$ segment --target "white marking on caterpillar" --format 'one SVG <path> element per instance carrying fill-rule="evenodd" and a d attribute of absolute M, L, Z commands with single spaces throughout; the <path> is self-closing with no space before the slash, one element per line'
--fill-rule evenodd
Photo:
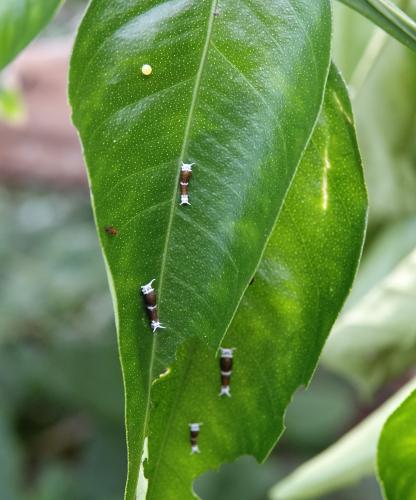
<path fill-rule="evenodd" d="M 155 279 L 152 279 L 148 284 L 141 286 L 142 293 L 145 295 L 147 295 L 153 292 L 154 292 L 154 288 L 152 287 L 153 281 L 154 283 Z"/>
<path fill-rule="evenodd" d="M 221 387 L 219 395 L 220 397 L 225 396 L 231 397 L 230 388 L 230 386 L 221 386 Z"/>
<path fill-rule="evenodd" d="M 233 351 L 237 350 L 235 349 L 237 348 L 220 348 L 221 353 L 221 357 L 224 358 L 233 358 Z"/>
<path fill-rule="evenodd" d="M 186 172 L 192 172 L 192 166 L 196 165 L 194 164 L 196 163 L 191 163 L 189 164 L 182 162 L 181 171 Z"/>
<path fill-rule="evenodd" d="M 157 320 L 152 320 L 151 323 L 151 328 L 153 329 L 153 333 L 155 333 L 157 329 L 163 329 L 167 328 L 165 327 Z"/>

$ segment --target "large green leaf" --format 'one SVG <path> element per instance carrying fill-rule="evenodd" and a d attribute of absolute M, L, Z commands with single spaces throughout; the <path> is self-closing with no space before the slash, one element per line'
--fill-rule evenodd
<path fill-rule="evenodd" d="M 170 375 L 161 379 L 153 388 L 154 407 L 150 424 L 149 459 L 145 472 L 149 479 L 148 499 L 192 498 L 189 485 L 199 473 L 244 454 L 252 454 L 260 461 L 265 459 L 277 440 L 283 428 L 283 414 L 296 388 L 308 382 L 316 365 L 322 346 L 350 288 L 361 251 L 366 217 L 366 196 L 360 160 L 355 138 L 349 101 L 344 84 L 334 68 L 329 77 L 324 107 L 310 144 L 301 163 L 254 281 L 247 291 L 222 345 L 235 348 L 231 398 L 219 399 L 219 368 L 215 350 L 194 340 L 184 348 Z M 187 424 L 194 421 L 203 422 L 200 438 L 201 455 L 190 456 Z"/>
<path fill-rule="evenodd" d="M 339 0 L 344 3 L 369 19 L 395 38 L 402 43 L 412 49 L 416 51 L 416 22 L 389 0 Z"/>
<path fill-rule="evenodd" d="M 333 445 L 301 466 L 275 486 L 272 490 L 270 496 L 272 500 L 297 500 L 319 498 L 333 491 L 340 489 L 358 481 L 364 477 L 374 473 L 378 439 L 384 424 L 390 415 L 416 387 L 415 377 L 380 407 Z M 391 498 L 403 500 L 411 500 L 412 497 L 404 496 Z"/>
<path fill-rule="evenodd" d="M 70 94 L 74 121 L 80 132 L 88 168 L 97 225 L 108 268 L 115 307 L 126 395 L 126 416 L 129 463 L 127 498 L 134 497 L 142 450 L 149 420 L 151 382 L 175 357 L 177 348 L 185 342 L 198 341 L 216 350 L 227 329 L 244 292 L 258 264 L 319 111 L 329 64 L 330 26 L 330 1 L 288 0 L 248 0 L 223 3 L 216 0 L 125 1 L 93 0 L 81 25 L 71 61 Z M 168 328 L 153 336 L 139 294 L 139 286 L 156 278 L 160 320 Z M 196 162 L 190 188 L 192 207 L 179 206 L 178 191 L 180 162 Z M 150 64 L 154 70 L 151 76 L 141 74 L 142 64 Z M 106 234 L 106 225 L 115 227 L 117 236 Z"/>
<path fill-rule="evenodd" d="M 377 459 L 378 465 L 378 474 L 383 487 L 386 500 L 416 500 L 416 484 L 415 480 L 416 466 L 416 435 L 415 426 L 416 404 L 416 391 L 414 391 L 394 412 L 388 419 L 383 428 L 379 442 Z"/>
<path fill-rule="evenodd" d="M 6 66 L 21 50 L 25 48 L 40 31 L 45 27 L 52 17 L 63 0 L 1 0 L 0 5 L 0 70 Z"/>
<path fill-rule="evenodd" d="M 360 388 L 363 393 L 370 394 L 388 380 L 398 376 L 413 366 L 416 353 L 416 332 L 413 326 L 414 318 L 414 306 L 416 298 L 416 219 L 412 218 L 390 228 L 376 240 L 365 257 L 357 282 L 357 291 L 351 298 L 353 305 L 348 307 L 337 323 L 324 349 L 322 359 L 326 367 L 350 379 Z"/>

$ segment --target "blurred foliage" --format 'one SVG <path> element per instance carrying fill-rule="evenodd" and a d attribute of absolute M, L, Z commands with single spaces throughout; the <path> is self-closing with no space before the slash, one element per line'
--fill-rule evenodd
<path fill-rule="evenodd" d="M 349 79 L 357 122 L 358 136 L 363 156 L 370 201 L 370 232 L 357 280 L 342 315 L 336 324 L 324 352 L 322 360 L 327 367 L 347 377 L 357 384 L 363 393 L 369 396 L 386 382 L 400 376 L 412 367 L 416 348 L 413 307 L 416 291 L 416 279 L 411 256 L 416 246 L 416 144 L 414 140 L 416 129 L 416 55 L 341 5 L 336 10 L 336 31 L 335 56 Z M 416 0 L 401 1 L 412 15 L 416 14 Z"/>
<path fill-rule="evenodd" d="M 416 132 L 416 54 L 376 28 L 366 20 L 344 6 L 335 4 L 335 25 L 334 58 L 350 84 L 353 100 L 353 108 L 355 112 L 358 137 L 363 157 L 370 202 L 370 232 L 396 219 L 416 213 L 416 143 L 414 139 Z M 416 11 L 416 0 L 397 2 L 404 7 L 407 12 L 415 17 Z"/>
<path fill-rule="evenodd" d="M 377 0 L 339 0 L 341 1 L 372 21 L 375 24 L 382 28 L 393 37 L 413 50 L 416 50 L 416 25 L 415 21 L 399 8 L 393 1 Z"/>
<path fill-rule="evenodd" d="M 0 475 L 1 497 L 10 500 L 34 500 L 59 499 L 67 500 L 119 499 L 122 491 L 125 471 L 122 385 L 113 324 L 111 302 L 108 295 L 103 266 L 86 197 L 82 195 L 43 194 L 38 192 L 18 193 L 2 190 L 0 198 L 0 217 L 3 234 L 0 244 L 1 274 L 0 297 L 1 332 L 0 341 L 0 397 L 2 402 L 0 415 L 1 455 Z"/>
<path fill-rule="evenodd" d="M 14 0 L 2 0 L 0 7 L 0 70 L 2 70 L 38 35 L 51 20 L 61 5 L 61 0 L 44 0 L 41 2 L 30 0 L 26 0 L 17 4 Z"/>
<path fill-rule="evenodd" d="M 350 305 L 338 321 L 324 349 L 322 360 L 328 368 L 350 379 L 358 385 L 364 395 L 369 396 L 387 381 L 399 377 L 408 370 L 413 369 L 416 352 L 416 330 L 414 326 L 414 306 L 416 299 L 416 218 L 414 217 L 389 226 L 379 234 L 367 251 L 355 289 L 355 293 L 351 296 Z"/>
<path fill-rule="evenodd" d="M 2 86 L 0 81 L 0 120 L 4 120 L 10 123 L 15 124 L 19 124 L 24 120 L 25 116 L 25 108 L 22 95 L 18 89 L 10 87 Z"/>
<path fill-rule="evenodd" d="M 72 36 L 78 27 L 89 0 L 65 0 L 63 5 L 51 23 L 46 28 L 42 35 L 43 37 L 50 38 L 58 36 L 70 35 Z"/>
<path fill-rule="evenodd" d="M 270 500 L 296 500 L 316 498 L 320 498 L 327 493 L 344 487 L 374 473 L 378 439 L 384 424 L 390 415 L 408 396 L 416 388 L 416 378 L 413 378 L 375 411 L 323 452 L 315 456 L 273 487 L 270 494 Z M 397 500 L 413 500 L 412 496 L 397 497 Z"/>
<path fill-rule="evenodd" d="M 414 479 L 415 475 L 416 449 L 415 445 L 416 439 L 414 422 L 416 411 L 416 391 L 414 391 L 390 417 L 387 421 L 383 429 L 378 446 L 378 474 L 382 484 L 385 498 L 392 500 L 400 500 L 404 499 L 413 500 L 416 498 L 416 484 Z"/>

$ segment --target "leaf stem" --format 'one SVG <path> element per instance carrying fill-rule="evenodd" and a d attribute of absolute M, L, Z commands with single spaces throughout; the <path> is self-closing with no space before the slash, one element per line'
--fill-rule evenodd
<path fill-rule="evenodd" d="M 399 27 L 407 33 L 412 39 L 416 41 L 416 22 L 395 4 L 389 0 L 367 0 L 368 3 L 387 19 L 388 19 L 394 24 Z"/>
<path fill-rule="evenodd" d="M 339 0 L 369 19 L 387 32 L 396 39 L 410 48 L 416 51 L 416 22 L 396 5 L 389 0 Z"/>

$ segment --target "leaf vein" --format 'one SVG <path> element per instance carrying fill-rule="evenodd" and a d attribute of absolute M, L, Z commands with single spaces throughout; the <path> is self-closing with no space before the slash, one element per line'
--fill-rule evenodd
<path fill-rule="evenodd" d="M 139 106 L 141 107 L 146 104 L 147 101 L 151 102 L 155 100 L 155 98 L 160 97 L 171 92 L 181 85 L 188 83 L 192 80 L 192 78 L 188 78 L 175 83 L 175 84 L 148 95 L 142 97 L 138 100 L 124 106 L 116 111 L 112 113 L 94 127 L 94 131 L 89 138 L 88 145 L 90 145 L 93 140 L 98 133 L 110 122 L 117 119 L 122 115 L 128 110 Z M 114 131 L 112 131 L 112 138 L 114 135 Z"/>
<path fill-rule="evenodd" d="M 120 230 L 124 229 L 128 226 L 135 220 L 145 214 L 155 209 L 168 203 L 171 200 L 163 200 L 165 201 L 160 202 L 145 209 L 140 211 L 132 217 L 124 224 L 118 229 Z"/>
<path fill-rule="evenodd" d="M 217 52 L 227 63 L 244 82 L 248 85 L 258 98 L 262 101 L 266 108 L 269 113 L 270 108 L 269 104 L 261 93 L 248 78 L 235 64 L 231 62 L 220 49 L 211 41 L 211 45 Z M 286 138 L 281 125 L 278 121 L 277 126 L 279 129 L 286 161 L 285 163 L 287 164 L 287 147 Z"/>
<path fill-rule="evenodd" d="M 217 238 L 206 229 L 190 217 L 183 212 L 185 211 L 180 211 L 177 215 L 185 221 L 190 224 L 208 237 L 212 241 L 216 244 L 219 249 L 226 255 L 233 266 L 238 273 L 238 268 L 236 264 L 234 259 L 228 249 L 224 246 L 221 243 Z"/>
<path fill-rule="evenodd" d="M 102 205 L 110 198 L 114 191 L 120 187 L 124 182 L 142 174 L 147 174 L 147 173 L 155 170 L 155 169 L 167 166 L 172 163 L 173 160 L 169 160 L 169 161 L 161 163 L 157 165 L 152 165 L 152 166 L 142 170 L 137 170 L 128 175 L 117 182 L 113 186 L 100 201 L 99 203 L 96 203 L 96 208 Z"/>

